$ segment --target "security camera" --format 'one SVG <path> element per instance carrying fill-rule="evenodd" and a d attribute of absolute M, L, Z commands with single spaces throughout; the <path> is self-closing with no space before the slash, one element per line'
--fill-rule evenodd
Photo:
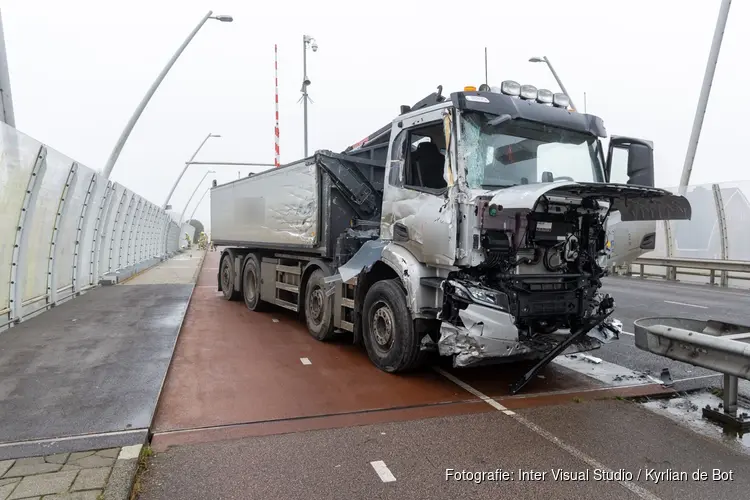
<path fill-rule="evenodd" d="M 318 50 L 318 46 L 316 42 L 313 42 L 311 45 L 312 51 L 315 52 Z"/>

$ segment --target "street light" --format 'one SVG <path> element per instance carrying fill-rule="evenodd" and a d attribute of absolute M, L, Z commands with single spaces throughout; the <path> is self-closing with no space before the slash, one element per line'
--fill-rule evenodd
<path fill-rule="evenodd" d="M 191 157 L 186 163 L 185 166 L 177 178 L 172 187 L 164 203 L 164 209 L 166 210 L 170 200 L 178 184 L 185 173 L 188 167 L 192 164 L 192 160 L 193 160 L 204 145 L 211 137 L 218 138 L 222 135 L 209 133 Z"/>
<path fill-rule="evenodd" d="M 302 96 L 304 113 L 304 157 L 307 157 L 308 153 L 308 103 L 309 97 L 307 92 L 307 88 L 311 83 L 307 76 L 306 65 L 306 59 L 307 47 L 309 44 L 313 52 L 317 52 L 318 48 L 316 40 L 312 37 L 308 35 L 303 35 L 303 80 L 301 92 L 302 92 Z"/>
<path fill-rule="evenodd" d="M 196 186 L 190 197 L 187 202 L 181 214 L 179 224 L 181 226 L 183 222 L 183 218 L 188 207 L 190 202 L 194 196 L 200 186 L 208 175 L 208 174 L 217 173 L 214 171 L 208 170 L 204 175 Z"/>
<path fill-rule="evenodd" d="M 130 118 L 111 153 L 102 173 L 105 178 L 109 178 L 110 175 L 123 147 L 140 116 L 153 95 L 171 68 L 187 46 L 208 19 L 213 19 L 223 22 L 233 22 L 232 16 L 226 15 L 222 15 L 212 16 L 213 11 L 208 11 L 173 55 L 157 77 Z"/>
<path fill-rule="evenodd" d="M 205 197 L 205 196 L 209 191 L 212 187 L 210 186 L 208 187 L 207 187 L 203 194 L 194 208 L 189 219 L 187 220 L 193 220 L 194 215 L 200 205 Z"/>
<path fill-rule="evenodd" d="M 570 102 L 570 106 L 574 109 L 576 108 L 570 96 L 556 72 L 547 57 L 543 56 L 544 57 L 530 57 L 529 62 L 537 63 L 540 62 L 546 63 L 564 94 L 568 96 Z"/>

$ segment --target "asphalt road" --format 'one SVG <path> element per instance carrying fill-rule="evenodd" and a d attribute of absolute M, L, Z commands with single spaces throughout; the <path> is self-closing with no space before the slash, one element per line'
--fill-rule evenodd
<path fill-rule="evenodd" d="M 732 323 L 750 325 L 750 292 L 736 289 L 725 289 L 714 286 L 679 283 L 667 283 L 663 281 L 613 277 L 604 280 L 604 290 L 615 298 L 616 306 L 615 317 L 623 322 L 623 330 L 632 334 L 634 330 L 633 322 L 638 319 L 648 317 L 675 316 L 701 320 L 714 319 Z M 722 375 L 712 371 L 660 357 L 636 348 L 633 335 L 624 334 L 620 340 L 604 346 L 591 354 L 610 362 L 637 371 L 648 372 L 658 377 L 663 368 L 668 368 L 674 381 L 683 380 L 682 386 L 686 389 L 702 387 L 721 387 Z M 750 383 L 740 380 L 740 394 L 750 398 Z"/>
<path fill-rule="evenodd" d="M 240 303 L 229 303 L 218 297 L 214 287 L 217 255 L 207 259 L 185 322 L 155 420 L 152 444 L 156 452 L 142 481 L 142 499 L 193 498 L 350 498 L 516 498 L 669 499 L 744 498 L 750 487 L 750 455 L 709 438 L 636 403 L 612 399 L 620 395 L 595 393 L 608 384 L 577 371 L 552 365 L 519 396 L 507 398 L 508 368 L 428 371 L 410 376 L 390 376 L 375 369 L 362 351 L 350 345 L 314 341 L 294 315 L 279 312 L 251 313 Z M 609 278 L 604 288 L 616 298 L 618 317 L 627 332 L 633 332 L 633 320 L 650 316 L 677 316 L 745 323 L 750 299 L 743 291 L 622 278 Z M 633 336 L 625 334 L 619 340 L 590 353 L 620 367 L 657 376 L 667 366 L 676 382 L 687 381 L 695 387 L 721 386 L 721 378 L 708 371 L 664 359 L 635 348 Z M 446 477 L 446 471 L 512 471 L 512 480 L 458 481 Z M 555 480 L 552 470 L 590 474 L 587 480 Z M 622 480 L 596 480 L 596 470 L 627 476 Z M 712 480 L 713 468 L 725 473 L 724 480 Z M 521 472 L 537 471 L 536 478 L 519 478 Z M 703 471 L 709 476 L 697 481 L 692 475 Z M 660 385 L 647 386 L 653 395 Z M 594 366 L 577 358 L 587 369 Z M 653 471 L 662 472 L 658 482 Z"/>
<path fill-rule="evenodd" d="M 142 498 L 150 500 L 219 498 L 224 499 L 409 499 L 502 498 L 690 500 L 745 498 L 750 487 L 750 457 L 727 449 L 633 403 L 609 400 L 526 409 L 509 416 L 500 411 L 486 413 L 257 437 L 176 447 L 155 455 L 144 478 Z M 479 484 L 463 473 L 505 471 L 506 476 L 486 476 Z M 587 475 L 562 480 L 554 478 L 557 470 Z M 705 480 L 693 479 L 692 474 L 701 470 L 709 474 Z M 713 480 L 713 468 L 725 473 L 725 480 Z M 663 476 L 671 471 L 687 476 Z"/>

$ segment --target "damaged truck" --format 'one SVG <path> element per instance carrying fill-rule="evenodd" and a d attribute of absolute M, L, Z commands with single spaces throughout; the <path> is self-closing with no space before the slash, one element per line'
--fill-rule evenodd
<path fill-rule="evenodd" d="M 454 367 L 530 360 L 532 367 L 510 390 L 515 393 L 557 355 L 595 349 L 619 336 L 621 324 L 612 318 L 615 300 L 600 290 L 611 258 L 613 228 L 607 224 L 615 216 L 619 227 L 646 221 L 691 219 L 691 206 L 685 198 L 655 187 L 652 142 L 619 136 L 609 137 L 606 155 L 602 141 L 607 135 L 601 118 L 571 110 L 568 96 L 507 80 L 498 87 L 468 87 L 444 97 L 441 88 L 413 106 L 402 106 L 399 115 L 389 124 L 342 152 L 318 151 L 311 157 L 211 188 L 211 225 L 214 244 L 223 247 L 217 285 L 227 300 L 242 300 L 254 312 L 271 303 L 298 313 L 313 337 L 323 342 L 346 330 L 364 347 L 372 363 L 388 373 L 415 369 L 431 353 L 452 357 Z"/>

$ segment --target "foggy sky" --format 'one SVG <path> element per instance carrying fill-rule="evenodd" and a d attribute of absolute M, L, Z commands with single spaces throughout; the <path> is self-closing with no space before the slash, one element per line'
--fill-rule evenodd
<path fill-rule="evenodd" d="M 382 1 L 378 2 L 197 0 L 107 1 L 0 0 L 3 18 L 17 128 L 93 169 L 101 169 L 127 120 L 165 63 L 206 11 L 235 16 L 232 24 L 208 21 L 172 69 L 136 125 L 111 177 L 160 206 L 184 163 L 210 131 L 224 137 L 210 140 L 196 160 L 274 163 L 274 96 L 273 45 L 279 45 L 281 163 L 302 158 L 302 106 L 299 102 L 302 77 L 302 34 L 314 35 L 321 49 L 308 55 L 311 103 L 309 121 L 310 148 L 340 151 L 393 120 L 401 104 L 412 104 L 443 84 L 445 94 L 484 82 L 484 46 L 488 47 L 490 85 L 509 79 L 559 91 L 546 65 L 528 63 L 528 57 L 548 55 L 580 110 L 586 93 L 587 112 L 603 117 L 608 133 L 651 139 L 655 144 L 657 186 L 668 187 L 678 185 L 720 1 L 691 2 L 668 0 L 609 2 L 581 0 L 508 2 Z M 745 2 L 733 2 L 690 184 L 749 179 L 741 145 L 748 140 L 744 119 L 750 110 L 747 95 L 750 79 L 742 47 L 750 47 L 750 35 L 742 29 L 750 20 L 750 6 Z M 192 166 L 171 200 L 179 212 L 208 167 Z M 218 174 L 208 177 L 193 204 L 215 176 L 221 183 L 238 177 L 236 167 L 214 167 Z M 208 223 L 208 195 L 195 216 Z"/>

